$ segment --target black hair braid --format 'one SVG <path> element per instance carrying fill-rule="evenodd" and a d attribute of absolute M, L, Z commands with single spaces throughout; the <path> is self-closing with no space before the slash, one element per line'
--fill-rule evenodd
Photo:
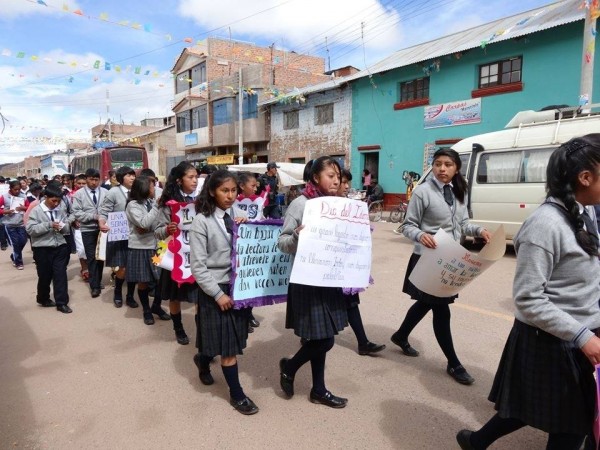
<path fill-rule="evenodd" d="M 579 204 L 576 202 L 575 195 L 569 183 L 564 188 L 564 193 L 561 199 L 565 205 L 574 227 L 576 240 L 583 250 L 590 255 L 598 255 L 598 249 L 592 237 L 584 228 L 584 223 L 582 214 L 580 212 Z"/>
<path fill-rule="evenodd" d="M 567 211 L 570 224 L 573 228 L 577 243 L 588 255 L 598 256 L 598 249 L 592 236 L 584 228 L 584 221 L 575 196 L 575 189 L 578 175 L 584 170 L 595 171 L 600 163 L 600 134 L 590 134 L 579 138 L 575 138 L 563 144 L 551 154 L 547 168 L 547 178 L 546 182 L 547 196 L 556 198 L 562 201 Z"/>
<path fill-rule="evenodd" d="M 452 180 L 453 187 L 453 191 L 456 198 L 460 203 L 465 203 L 465 195 L 467 191 L 467 183 L 465 179 L 459 171 L 457 171 Z"/>

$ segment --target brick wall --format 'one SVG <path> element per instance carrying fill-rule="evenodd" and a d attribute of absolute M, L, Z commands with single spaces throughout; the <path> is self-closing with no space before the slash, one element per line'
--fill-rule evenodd
<path fill-rule="evenodd" d="M 270 160 L 286 162 L 293 158 L 303 158 L 307 161 L 323 155 L 345 155 L 345 167 L 350 166 L 351 123 L 352 105 L 350 88 L 345 87 L 308 95 L 304 104 L 300 105 L 282 105 L 276 104 L 271 106 L 271 127 Z M 315 106 L 328 103 L 334 103 L 334 122 L 326 125 L 315 125 Z M 284 113 L 293 110 L 299 110 L 299 128 L 290 130 L 284 130 Z"/>

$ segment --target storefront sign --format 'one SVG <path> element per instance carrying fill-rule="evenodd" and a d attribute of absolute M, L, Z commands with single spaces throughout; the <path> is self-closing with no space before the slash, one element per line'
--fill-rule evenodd
<path fill-rule="evenodd" d="M 477 123 L 481 122 L 481 98 L 471 99 L 462 101 L 433 105 L 424 107 L 424 129 Z"/>
<path fill-rule="evenodd" d="M 234 154 L 230 154 L 226 155 L 222 155 L 210 156 L 206 159 L 208 164 L 217 165 L 222 165 L 233 164 L 234 162 Z"/>

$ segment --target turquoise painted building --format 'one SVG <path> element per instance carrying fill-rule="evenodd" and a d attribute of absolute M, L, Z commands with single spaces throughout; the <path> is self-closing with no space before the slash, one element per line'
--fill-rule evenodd
<path fill-rule="evenodd" d="M 364 71 L 350 79 L 352 87 L 352 120 L 351 165 L 355 187 L 359 187 L 363 169 L 367 168 L 377 177 L 386 194 L 403 194 L 407 188 L 401 176 L 404 170 L 422 173 L 427 165 L 427 157 L 439 148 L 449 146 L 463 138 L 503 128 L 518 111 L 539 109 L 552 105 L 578 106 L 582 65 L 585 11 L 579 9 L 580 1 L 568 0 L 494 22 L 400 51 L 372 67 L 367 76 Z M 599 77 L 594 77 L 594 92 L 600 97 Z M 600 58 L 596 58 L 594 71 L 600 74 Z M 388 196 L 387 203 L 399 203 Z M 440 111 L 447 116 L 440 121 Z"/>

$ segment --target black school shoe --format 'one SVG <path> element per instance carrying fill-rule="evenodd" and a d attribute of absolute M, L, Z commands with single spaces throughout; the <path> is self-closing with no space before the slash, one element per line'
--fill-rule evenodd
<path fill-rule="evenodd" d="M 459 431 L 456 436 L 456 439 L 459 445 L 462 450 L 475 450 L 475 447 L 472 446 L 471 441 L 471 436 L 473 432 L 469 430 L 465 429 Z"/>
<path fill-rule="evenodd" d="M 199 378 L 203 385 L 210 385 L 214 384 L 214 379 L 211 374 L 210 367 L 204 369 L 201 364 L 201 355 L 198 353 L 196 353 L 193 358 L 193 360 L 198 369 L 199 373 Z"/>
<path fill-rule="evenodd" d="M 50 299 L 43 301 L 37 301 L 37 304 L 42 307 L 52 307 L 56 306 L 56 303 Z"/>
<path fill-rule="evenodd" d="M 333 395 L 330 391 L 326 391 L 325 395 L 319 395 L 315 393 L 311 389 L 310 396 L 310 400 L 312 403 L 321 404 L 328 406 L 332 408 L 343 408 L 347 405 L 348 399 L 340 397 Z"/>
<path fill-rule="evenodd" d="M 419 356 L 419 352 L 411 346 L 409 342 L 407 341 L 402 341 L 396 332 L 390 338 L 392 342 L 400 347 L 401 347 L 403 353 L 407 356 L 413 357 L 417 357 Z"/>
<path fill-rule="evenodd" d="M 230 400 L 230 404 L 239 412 L 244 415 L 252 415 L 258 412 L 260 410 L 257 406 L 249 397 L 245 397 L 242 401 L 237 401 L 232 398 Z"/>
<path fill-rule="evenodd" d="M 469 385 L 473 384 L 475 380 L 466 370 L 461 364 L 455 368 L 447 367 L 447 373 L 456 381 L 461 384 L 465 385 Z"/>
<path fill-rule="evenodd" d="M 366 343 L 368 344 L 358 346 L 358 351 L 359 355 L 372 355 L 377 353 L 385 349 L 387 347 L 383 344 L 376 344 L 370 341 Z"/>
<path fill-rule="evenodd" d="M 280 385 L 282 389 L 288 398 L 291 398 L 294 394 L 294 377 L 286 374 L 284 370 L 285 366 L 289 360 L 288 358 L 281 358 L 279 363 L 280 373 Z"/>

